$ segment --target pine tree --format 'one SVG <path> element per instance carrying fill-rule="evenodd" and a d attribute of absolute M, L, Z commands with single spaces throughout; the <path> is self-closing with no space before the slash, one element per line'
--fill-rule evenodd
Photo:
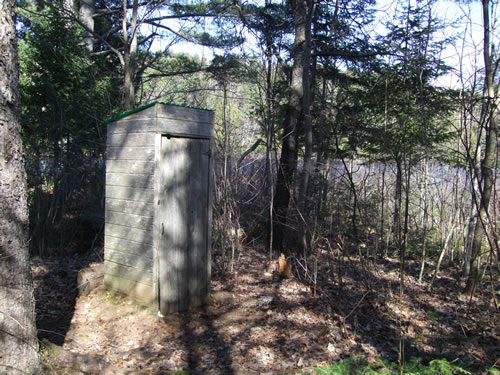
<path fill-rule="evenodd" d="M 19 116 L 18 73 L 17 40 L 15 25 L 15 0 L 3 0 L 0 5 L 0 77 L 0 248 L 0 373 L 10 374 L 23 373 L 33 374 L 38 370 L 38 346 L 36 334 L 33 291 L 27 239 L 27 223 L 28 219 L 26 177 L 25 173 Z"/>

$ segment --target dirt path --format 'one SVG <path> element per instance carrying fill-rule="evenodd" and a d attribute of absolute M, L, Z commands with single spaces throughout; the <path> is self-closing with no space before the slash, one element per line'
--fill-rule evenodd
<path fill-rule="evenodd" d="M 129 300 L 109 293 L 100 287 L 86 297 L 64 297 L 64 283 L 51 280 L 57 287 L 47 290 L 47 273 L 43 274 L 44 263 L 34 264 L 34 276 L 39 306 L 47 298 L 53 298 L 51 307 L 38 308 L 39 325 L 50 321 L 44 315 L 60 315 L 62 327 L 54 337 L 40 334 L 46 341 L 46 353 L 53 373 L 60 373 L 62 368 L 73 368 L 76 373 L 163 373 L 183 369 L 195 373 L 222 373 L 227 374 L 294 370 L 320 366 L 348 356 L 363 355 L 370 364 L 381 358 L 395 360 L 400 339 L 404 339 L 407 359 L 414 354 L 426 356 L 454 354 L 471 366 L 491 366 L 500 352 L 498 314 L 492 306 L 487 306 L 487 296 L 474 300 L 472 315 L 467 316 L 468 300 L 459 295 L 456 283 L 448 277 L 439 281 L 432 295 L 409 276 L 407 292 L 403 298 L 394 295 L 397 288 L 397 264 L 389 262 L 377 264 L 368 272 L 356 261 L 343 262 L 340 277 L 333 259 L 326 255 L 317 262 L 319 269 L 315 293 L 304 277 L 278 281 L 266 272 L 266 256 L 247 248 L 236 264 L 236 273 L 223 280 L 215 275 L 212 283 L 213 301 L 206 307 L 182 314 L 170 314 L 164 320 L 158 319 L 154 313 L 135 304 Z M 57 322 L 52 322 L 49 331 L 58 331 Z M 49 345 L 47 339 L 62 346 Z"/>

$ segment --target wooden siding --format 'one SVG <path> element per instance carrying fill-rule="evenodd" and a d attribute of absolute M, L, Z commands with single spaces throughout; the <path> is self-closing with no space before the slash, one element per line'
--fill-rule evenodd
<path fill-rule="evenodd" d="M 211 111 L 205 111 L 192 108 L 179 107 L 173 106 L 166 106 L 161 104 L 156 106 L 156 114 L 157 118 L 171 119 L 180 120 L 181 123 L 188 124 L 194 122 L 206 123 L 210 129 L 213 121 L 213 117 L 214 113 Z"/>
<path fill-rule="evenodd" d="M 126 223 L 126 225 L 130 226 L 137 229 L 141 229 L 147 231 L 151 231 L 153 223 L 153 217 L 149 216 L 144 216 L 131 214 L 112 211 L 108 211 L 107 219 L 107 223 L 121 225 L 122 223 Z"/>
<path fill-rule="evenodd" d="M 108 146 L 125 146 L 132 143 L 136 146 L 141 144 L 141 134 L 154 132 L 162 134 L 169 134 L 179 136 L 207 138 L 211 138 L 212 134 L 214 113 L 211 111 L 206 111 L 188 108 L 156 104 L 156 105 L 130 115 L 108 125 L 108 142 Z M 109 135 L 113 135 L 110 139 Z"/>
<path fill-rule="evenodd" d="M 128 173 L 130 174 L 108 172 L 106 176 L 106 184 L 110 186 L 115 186 L 136 188 L 140 188 L 153 189 L 153 183 L 152 179 L 150 175 L 142 174 L 136 174 Z"/>
<path fill-rule="evenodd" d="M 198 110 L 200 109 L 164 105 L 159 103 L 153 106 L 120 119 L 108 125 L 112 125 L 111 129 L 113 130 L 118 127 L 122 126 L 124 124 L 133 122 L 135 123 L 133 131 L 138 127 L 138 123 L 147 126 L 155 125 L 150 121 L 157 118 L 166 119 L 179 120 L 179 122 L 183 124 L 193 122 L 206 123 L 210 129 L 212 127 L 214 112 L 210 111 Z"/>
<path fill-rule="evenodd" d="M 212 231 L 213 209 L 214 191 L 215 185 L 214 178 L 214 159 L 215 141 L 213 137 L 210 140 L 208 175 L 208 219 L 206 224 L 207 230 L 207 238 L 206 243 L 207 248 L 206 252 L 207 256 L 205 268 L 206 275 L 207 279 L 206 290 L 205 292 L 207 296 L 210 294 L 210 283 L 212 270 L 211 266 L 212 256 Z"/>
<path fill-rule="evenodd" d="M 141 146 L 145 141 L 141 135 L 145 132 L 154 132 L 162 134 L 169 134 L 177 136 L 196 137 L 207 138 L 211 137 L 211 124 L 207 122 L 193 121 L 184 121 L 174 118 L 161 118 L 159 117 L 148 120 L 152 124 L 147 124 L 142 121 L 132 121 L 123 119 L 116 124 L 123 128 L 114 127 L 108 135 L 112 135 L 112 140 L 108 142 L 108 147 L 119 146 L 127 147 L 128 145 Z M 132 132 L 125 132 L 124 129 L 130 129 Z"/>
<path fill-rule="evenodd" d="M 179 120 L 171 119 L 157 119 L 157 131 L 163 134 L 170 134 L 176 136 L 180 136 L 206 138 L 210 136 L 211 129 L 207 123 L 201 123 L 193 122 L 183 123 Z"/>
<path fill-rule="evenodd" d="M 148 244 L 153 244 L 153 238 L 152 231 L 143 230 L 123 225 L 117 225 L 106 223 L 105 236 L 114 237 L 132 241 L 141 242 Z M 106 247 L 106 241 L 105 244 Z"/>
<path fill-rule="evenodd" d="M 151 133 L 130 133 L 126 134 L 113 134 L 107 138 L 107 147 L 111 146 L 120 147 L 148 147 L 154 146 L 154 138 Z"/>
<path fill-rule="evenodd" d="M 162 135 L 157 133 L 155 135 L 155 171 L 159 171 L 155 173 L 154 184 L 154 214 L 153 237 L 153 283 L 154 299 L 155 303 L 154 308 L 160 312 L 160 300 L 159 287 L 160 283 L 159 278 L 160 272 L 159 251 L 161 242 L 160 221 L 160 214 L 159 210 L 161 186 L 161 151 Z"/>
<path fill-rule="evenodd" d="M 141 303 L 148 305 L 154 304 L 154 298 L 153 291 L 151 285 L 138 282 L 134 280 L 130 280 L 114 274 L 107 273 L 105 269 L 104 282 L 105 286 L 109 289 L 129 296 Z"/>
<path fill-rule="evenodd" d="M 134 201 L 127 201 L 118 199 L 110 198 L 106 198 L 106 207 L 108 211 L 113 211 L 132 214 L 139 215 L 149 216 L 153 216 L 154 212 L 153 202 L 143 202 L 142 204 L 138 204 Z"/>
<path fill-rule="evenodd" d="M 154 162 L 141 161 L 131 160 L 106 160 L 106 169 L 107 173 L 117 173 L 138 174 L 142 174 L 152 176 L 154 172 Z"/>
<path fill-rule="evenodd" d="M 108 126 L 107 149 L 106 187 L 105 268 L 105 285 L 111 289 L 128 294 L 142 302 L 150 303 L 153 299 L 153 233 L 154 211 L 153 206 L 154 186 L 154 134 L 149 132 L 125 132 L 113 123 Z"/>
<path fill-rule="evenodd" d="M 139 282 L 143 284 L 150 285 L 152 286 L 152 272 L 145 272 L 143 268 L 138 267 L 134 267 L 117 263 L 112 261 L 105 260 L 105 273 L 109 274 L 128 280 Z"/>
<path fill-rule="evenodd" d="M 151 120 L 155 117 L 148 118 L 136 119 L 135 120 L 128 117 L 118 121 L 108 124 L 107 128 L 107 132 L 108 138 L 110 135 L 119 134 L 142 133 L 149 133 L 154 132 L 155 128 L 155 123 Z"/>
<path fill-rule="evenodd" d="M 126 253 L 131 255 L 142 256 L 147 257 L 153 259 L 154 252 L 153 249 L 153 245 L 126 239 L 114 237 L 109 237 L 106 244 L 108 251 L 113 252 L 117 251 L 121 253 Z"/>
<path fill-rule="evenodd" d="M 107 160 L 126 160 L 149 161 L 154 161 L 154 149 L 149 146 L 140 147 L 107 146 Z"/>

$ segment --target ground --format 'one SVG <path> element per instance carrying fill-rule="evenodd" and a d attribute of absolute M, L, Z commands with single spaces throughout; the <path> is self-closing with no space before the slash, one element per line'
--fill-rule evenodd
<path fill-rule="evenodd" d="M 500 364 L 500 323 L 498 307 L 492 293 L 500 287 L 485 277 L 480 291 L 472 299 L 461 294 L 462 285 L 453 277 L 453 268 L 440 273 L 431 291 L 427 290 L 429 279 L 419 284 L 414 276 L 419 264 L 408 262 L 403 297 L 399 290 L 399 265 L 396 260 L 360 262 L 358 258 L 344 257 L 340 252 L 326 251 L 308 259 L 308 267 L 302 259 L 292 259 L 294 274 L 291 279 L 281 279 L 268 272 L 269 261 L 259 249 L 244 248 L 235 263 L 234 272 L 222 274 L 214 264 L 211 302 L 206 306 L 187 313 L 171 314 L 160 320 L 154 312 L 99 287 L 86 296 L 77 297 L 76 272 L 99 258 L 98 253 L 48 259 L 33 258 L 32 264 L 37 303 L 37 320 L 47 373 L 106 374 L 160 374 L 178 370 L 187 370 L 191 373 L 271 373 L 310 369 L 353 356 L 362 356 L 367 363 L 375 364 L 379 358 L 397 362 L 402 347 L 405 359 L 415 356 L 428 360 L 438 357 L 455 360 L 475 373 L 487 373 L 487 369 Z"/>

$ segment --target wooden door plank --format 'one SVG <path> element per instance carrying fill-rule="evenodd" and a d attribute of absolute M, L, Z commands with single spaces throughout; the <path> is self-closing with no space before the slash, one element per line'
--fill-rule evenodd
<path fill-rule="evenodd" d="M 159 280 L 160 278 L 160 303 L 162 312 L 181 311 L 202 304 L 206 298 L 207 284 L 207 234 L 209 179 L 209 141 L 205 139 L 177 138 L 171 138 L 163 137 L 162 146 L 162 186 L 160 215 L 162 224 L 161 235 Z"/>

